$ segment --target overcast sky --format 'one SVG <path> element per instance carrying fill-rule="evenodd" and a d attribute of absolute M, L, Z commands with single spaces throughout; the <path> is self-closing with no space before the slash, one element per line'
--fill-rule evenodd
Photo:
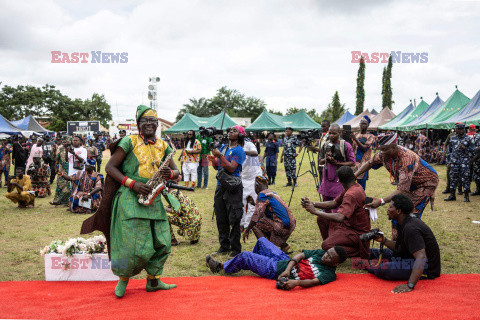
<path fill-rule="evenodd" d="M 444 101 L 454 91 L 455 85 L 470 98 L 480 89 L 480 1 L 328 1 L 324 0 L 270 1 L 224 1 L 216 0 L 198 1 L 54 0 L 0 0 L 0 81 L 11 86 L 22 84 L 36 85 L 53 84 L 70 97 L 87 99 L 95 92 L 103 94 L 111 105 L 114 119 L 133 118 L 137 104 L 147 104 L 148 76 L 158 76 L 162 79 L 158 86 L 159 116 L 173 121 L 179 109 L 191 98 L 212 97 L 220 87 L 224 86 L 264 100 L 268 108 L 284 111 L 289 107 L 316 107 L 319 113 L 326 107 L 335 91 L 339 91 L 341 101 L 353 112 L 355 108 L 356 80 L 358 64 L 352 63 L 352 50 L 366 53 L 400 51 L 407 53 L 428 53 L 428 63 L 396 63 L 393 67 L 393 112 L 398 113 L 409 104 L 410 99 L 423 97 L 428 104 L 432 102 L 437 91 Z M 90 63 L 81 64 L 52 63 L 52 50 L 69 53 L 98 51 L 128 54 L 128 63 Z M 366 64 L 365 107 L 378 109 L 381 102 L 381 82 L 383 63 Z"/>

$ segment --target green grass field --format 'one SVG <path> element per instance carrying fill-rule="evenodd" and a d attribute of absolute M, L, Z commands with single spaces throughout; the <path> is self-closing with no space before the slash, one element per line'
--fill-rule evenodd
<path fill-rule="evenodd" d="M 32 209 L 19 209 L 4 197 L 6 189 L 2 188 L 0 192 L 0 281 L 19 280 L 44 280 L 44 263 L 39 250 L 54 240 L 80 236 L 80 227 L 87 215 L 72 214 L 62 207 L 55 208 L 47 203 L 53 199 L 53 194 L 49 197 L 36 200 L 36 207 Z M 436 166 L 441 181 L 436 194 L 435 208 L 432 212 L 429 206 L 423 214 L 423 219 L 432 229 L 439 243 L 442 259 L 442 273 L 480 273 L 480 225 L 471 222 L 480 219 L 480 197 L 471 197 L 471 203 L 463 203 L 463 196 L 457 197 L 457 202 L 444 202 L 441 192 L 445 187 L 445 166 Z M 164 275 L 170 277 L 212 275 L 205 265 L 205 255 L 219 248 L 215 221 L 212 222 L 213 196 L 216 183 L 214 170 L 210 168 L 209 190 L 200 189 L 189 194 L 200 210 L 203 218 L 200 242 L 191 246 L 188 241 L 179 236 L 180 245 L 172 248 L 172 252 L 165 266 Z M 295 190 L 291 208 L 297 220 L 297 227 L 288 241 L 295 252 L 305 249 L 320 248 L 321 239 L 315 218 L 300 207 L 300 198 L 306 196 L 312 199 L 318 199 L 312 177 L 307 174 L 299 178 L 299 187 Z M 367 185 L 367 195 L 375 197 L 385 196 L 396 188 L 390 184 L 388 172 L 383 168 L 372 170 Z M 288 201 L 292 189 L 283 187 L 286 182 L 283 164 L 279 164 L 276 185 L 270 188 Z M 390 238 L 391 230 L 390 223 L 386 216 L 386 207 L 380 207 L 379 218 L 371 227 L 380 227 Z M 348 273 L 363 272 L 351 268 L 351 261 L 349 259 L 339 267 L 339 272 Z M 253 233 L 248 242 L 243 245 L 243 250 L 251 250 L 256 242 Z M 304 160 L 301 172 L 305 172 L 309 164 Z M 142 278 L 146 275 L 142 273 L 136 278 Z"/>

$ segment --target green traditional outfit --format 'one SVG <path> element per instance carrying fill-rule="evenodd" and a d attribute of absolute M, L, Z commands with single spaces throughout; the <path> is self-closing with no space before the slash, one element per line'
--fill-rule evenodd
<path fill-rule="evenodd" d="M 169 221 L 159 195 L 150 206 L 145 206 L 138 203 L 138 194 L 124 186 L 120 186 L 114 199 L 112 208 L 111 227 L 111 256 L 113 273 L 121 277 L 128 278 L 138 274 L 144 269 L 151 275 L 158 276 L 162 274 L 164 264 L 171 250 Z M 158 169 L 166 155 L 173 152 L 165 141 L 159 139 L 153 144 L 146 145 L 140 135 L 132 135 L 122 138 L 118 145 L 126 154 L 121 171 L 129 178 L 139 182 L 146 183 Z"/>
<path fill-rule="evenodd" d="M 72 190 L 71 183 L 57 175 L 57 185 L 55 195 L 52 204 L 57 205 L 69 205 L 69 198 L 71 194 Z M 68 174 L 69 168 L 68 157 L 68 153 L 66 149 L 63 145 L 60 145 L 57 150 L 56 158 L 55 161 L 57 162 L 59 171 Z"/>
<path fill-rule="evenodd" d="M 160 195 L 149 206 L 139 205 L 137 193 L 127 187 L 130 182 L 123 186 L 111 176 L 107 174 L 102 200 L 96 213 L 82 224 L 81 234 L 86 234 L 98 230 L 105 234 L 113 273 L 121 278 L 115 289 L 115 295 L 120 298 L 124 295 L 129 278 L 140 273 L 144 269 L 148 272 L 146 290 L 150 292 L 160 290 L 166 290 L 176 287 L 176 285 L 163 283 L 159 279 L 163 271 L 164 264 L 171 250 L 170 231 L 168 219 Z M 131 135 L 111 144 L 109 148 L 113 156 L 119 147 L 123 149 L 126 154 L 121 166 L 120 170 L 126 177 L 139 183 L 146 183 L 159 169 L 166 157 L 173 151 L 164 140 L 153 141 L 144 139 L 141 135 Z M 156 111 L 142 105 L 137 108 L 137 123 L 141 117 L 156 117 Z M 168 201 L 177 209 L 181 206 L 174 197 L 167 194 Z"/>

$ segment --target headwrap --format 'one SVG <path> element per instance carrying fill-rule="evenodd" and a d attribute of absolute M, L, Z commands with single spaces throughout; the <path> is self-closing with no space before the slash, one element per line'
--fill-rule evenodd
<path fill-rule="evenodd" d="M 268 185 L 268 183 L 267 179 L 263 176 L 257 176 L 255 179 L 255 185 Z"/>
<path fill-rule="evenodd" d="M 137 108 L 136 117 L 137 123 L 141 117 L 144 116 L 148 116 L 157 117 L 157 113 L 155 110 L 148 107 L 144 105 L 139 105 Z"/>
<path fill-rule="evenodd" d="M 363 119 L 360 120 L 362 121 L 366 121 L 368 125 L 369 124 L 371 123 L 371 119 L 366 115 L 365 116 L 364 114 Z"/>
<path fill-rule="evenodd" d="M 146 116 L 151 116 L 157 118 L 157 113 L 155 110 L 148 107 L 144 105 L 140 105 L 137 107 L 136 118 L 137 122 L 139 121 L 141 117 Z M 153 140 L 151 140 L 146 139 L 139 131 L 140 136 L 143 140 L 145 144 L 146 145 L 151 144 L 155 144 L 156 142 L 156 138 L 155 136 Z"/>
<path fill-rule="evenodd" d="M 94 167 L 95 169 L 96 161 L 95 159 L 87 159 L 87 161 L 85 165 L 88 166 Z"/>
<path fill-rule="evenodd" d="M 379 146 L 383 145 L 387 145 L 396 144 L 397 142 L 397 133 L 391 133 L 387 134 L 383 134 L 378 136 L 378 144 Z"/>
<path fill-rule="evenodd" d="M 463 122 L 458 122 L 456 123 L 455 124 L 455 128 L 459 129 L 463 129 L 465 128 L 465 124 L 461 123 Z"/>
<path fill-rule="evenodd" d="M 233 128 L 236 128 L 239 132 L 240 133 L 244 135 L 245 135 L 245 130 L 242 126 L 238 125 L 234 125 L 236 126 L 233 126 Z"/>

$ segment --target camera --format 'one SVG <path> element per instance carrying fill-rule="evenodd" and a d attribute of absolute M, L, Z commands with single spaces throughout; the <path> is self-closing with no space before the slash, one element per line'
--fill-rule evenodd
<path fill-rule="evenodd" d="M 213 140 L 209 145 L 209 150 L 218 149 L 220 148 L 222 144 L 224 144 L 228 142 L 228 136 L 226 133 L 224 134 L 223 130 L 217 129 L 217 128 L 213 126 L 208 128 L 202 127 L 199 128 L 199 134 L 203 137 L 209 137 L 213 139 Z M 225 131 L 227 132 L 230 130 L 228 129 Z M 218 137 L 220 134 L 221 138 Z"/>
<path fill-rule="evenodd" d="M 369 241 L 373 239 L 377 239 L 383 236 L 383 232 L 381 232 L 379 228 L 375 228 L 370 231 L 371 232 L 365 233 L 360 235 L 360 240 L 364 242 L 365 242 Z"/>
<path fill-rule="evenodd" d="M 286 284 L 288 280 L 288 278 L 284 276 L 285 277 L 281 277 L 276 283 L 276 288 L 282 290 L 287 290 L 284 287 L 285 283 Z"/>
<path fill-rule="evenodd" d="M 326 156 L 331 158 L 338 162 L 343 162 L 344 160 L 342 155 L 341 154 L 338 146 L 330 142 L 326 145 Z"/>
<path fill-rule="evenodd" d="M 312 141 L 316 139 L 320 139 L 320 135 L 319 130 L 315 129 L 311 129 L 307 130 L 300 130 L 299 132 L 298 139 L 301 140 L 305 140 L 306 145 L 310 145 Z"/>
<path fill-rule="evenodd" d="M 209 137 L 213 138 L 217 135 L 219 135 L 223 134 L 223 130 L 216 129 L 214 126 L 206 128 L 202 126 L 203 127 L 199 127 L 199 134 L 203 137 Z"/>

